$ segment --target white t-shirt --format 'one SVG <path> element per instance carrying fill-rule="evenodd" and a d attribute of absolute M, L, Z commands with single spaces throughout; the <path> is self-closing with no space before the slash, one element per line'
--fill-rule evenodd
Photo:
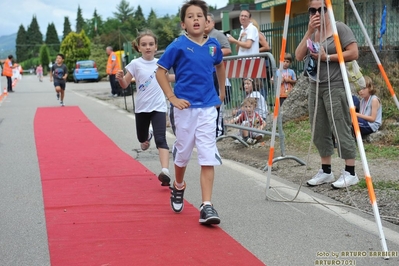
<path fill-rule="evenodd" d="M 259 91 L 253 91 L 246 97 L 249 98 L 256 98 L 257 100 L 257 105 L 255 109 L 256 112 L 264 119 L 266 119 L 268 112 L 268 111 L 265 99 L 264 98 Z"/>
<path fill-rule="evenodd" d="M 246 33 L 240 41 L 245 42 L 249 39 L 253 41 L 250 49 L 247 49 L 240 46 L 238 52 L 238 56 L 245 55 L 249 55 L 258 54 L 259 52 L 259 33 L 257 28 L 251 23 L 244 29 L 242 25 L 241 28 L 240 37 L 244 31 Z"/>
<path fill-rule="evenodd" d="M 131 61 L 126 67 L 126 69 L 135 79 L 136 83 L 136 87 L 137 93 L 135 99 L 135 112 L 139 113 L 156 111 L 161 112 L 167 112 L 167 106 L 165 96 L 156 79 L 157 63 L 158 59 L 154 59 L 149 62 L 141 57 Z"/>

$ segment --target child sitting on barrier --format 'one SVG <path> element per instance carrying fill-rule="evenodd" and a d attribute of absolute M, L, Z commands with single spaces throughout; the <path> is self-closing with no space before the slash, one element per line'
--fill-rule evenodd
<path fill-rule="evenodd" d="M 230 123 L 239 124 L 246 127 L 255 128 L 261 130 L 265 128 L 266 124 L 265 120 L 255 111 L 257 103 L 257 100 L 254 98 L 246 98 L 242 104 L 241 113 L 230 121 Z M 249 130 L 241 129 L 240 132 L 243 140 L 250 144 L 255 144 L 265 136 L 263 134 L 255 132 Z"/>

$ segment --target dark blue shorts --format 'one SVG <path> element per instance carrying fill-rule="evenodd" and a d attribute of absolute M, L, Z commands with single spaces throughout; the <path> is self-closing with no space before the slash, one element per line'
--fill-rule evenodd
<path fill-rule="evenodd" d="M 54 87 L 58 87 L 58 86 L 63 90 L 65 90 L 66 84 L 66 82 L 64 81 L 54 81 Z"/>

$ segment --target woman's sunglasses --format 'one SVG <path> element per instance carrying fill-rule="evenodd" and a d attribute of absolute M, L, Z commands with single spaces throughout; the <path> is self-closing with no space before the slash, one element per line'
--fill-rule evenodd
<path fill-rule="evenodd" d="M 316 13 L 317 11 L 320 15 L 322 10 L 323 10 L 325 14 L 327 11 L 327 7 L 321 7 L 317 9 L 315 8 L 309 8 L 308 11 L 310 15 L 315 15 Z"/>

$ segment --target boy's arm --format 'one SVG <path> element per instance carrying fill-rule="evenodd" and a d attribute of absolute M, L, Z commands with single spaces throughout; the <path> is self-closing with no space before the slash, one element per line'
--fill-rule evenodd
<path fill-rule="evenodd" d="M 62 78 L 66 81 L 68 74 L 68 70 L 66 66 L 64 68 L 65 73 L 63 77 Z"/>
<path fill-rule="evenodd" d="M 168 81 L 171 82 L 175 82 L 175 74 L 167 74 Z"/>
<path fill-rule="evenodd" d="M 291 69 L 291 78 L 290 83 L 293 85 L 295 85 L 297 81 L 295 72 Z"/>
<path fill-rule="evenodd" d="M 224 101 L 225 97 L 225 84 L 226 78 L 224 62 L 222 61 L 221 63 L 215 66 L 217 78 L 218 78 L 219 90 L 219 97 L 222 103 Z"/>
<path fill-rule="evenodd" d="M 239 115 L 230 120 L 228 123 L 232 124 L 236 124 L 242 122 L 242 114 Z"/>
<path fill-rule="evenodd" d="M 53 68 L 50 68 L 49 74 L 50 82 L 52 82 L 53 78 Z"/>
<path fill-rule="evenodd" d="M 167 70 L 163 69 L 162 67 L 158 67 L 156 74 L 156 78 L 160 86 L 167 98 L 172 104 L 175 107 L 181 110 L 189 107 L 190 103 L 186 100 L 177 98 L 174 93 L 170 85 L 167 75 Z"/>

